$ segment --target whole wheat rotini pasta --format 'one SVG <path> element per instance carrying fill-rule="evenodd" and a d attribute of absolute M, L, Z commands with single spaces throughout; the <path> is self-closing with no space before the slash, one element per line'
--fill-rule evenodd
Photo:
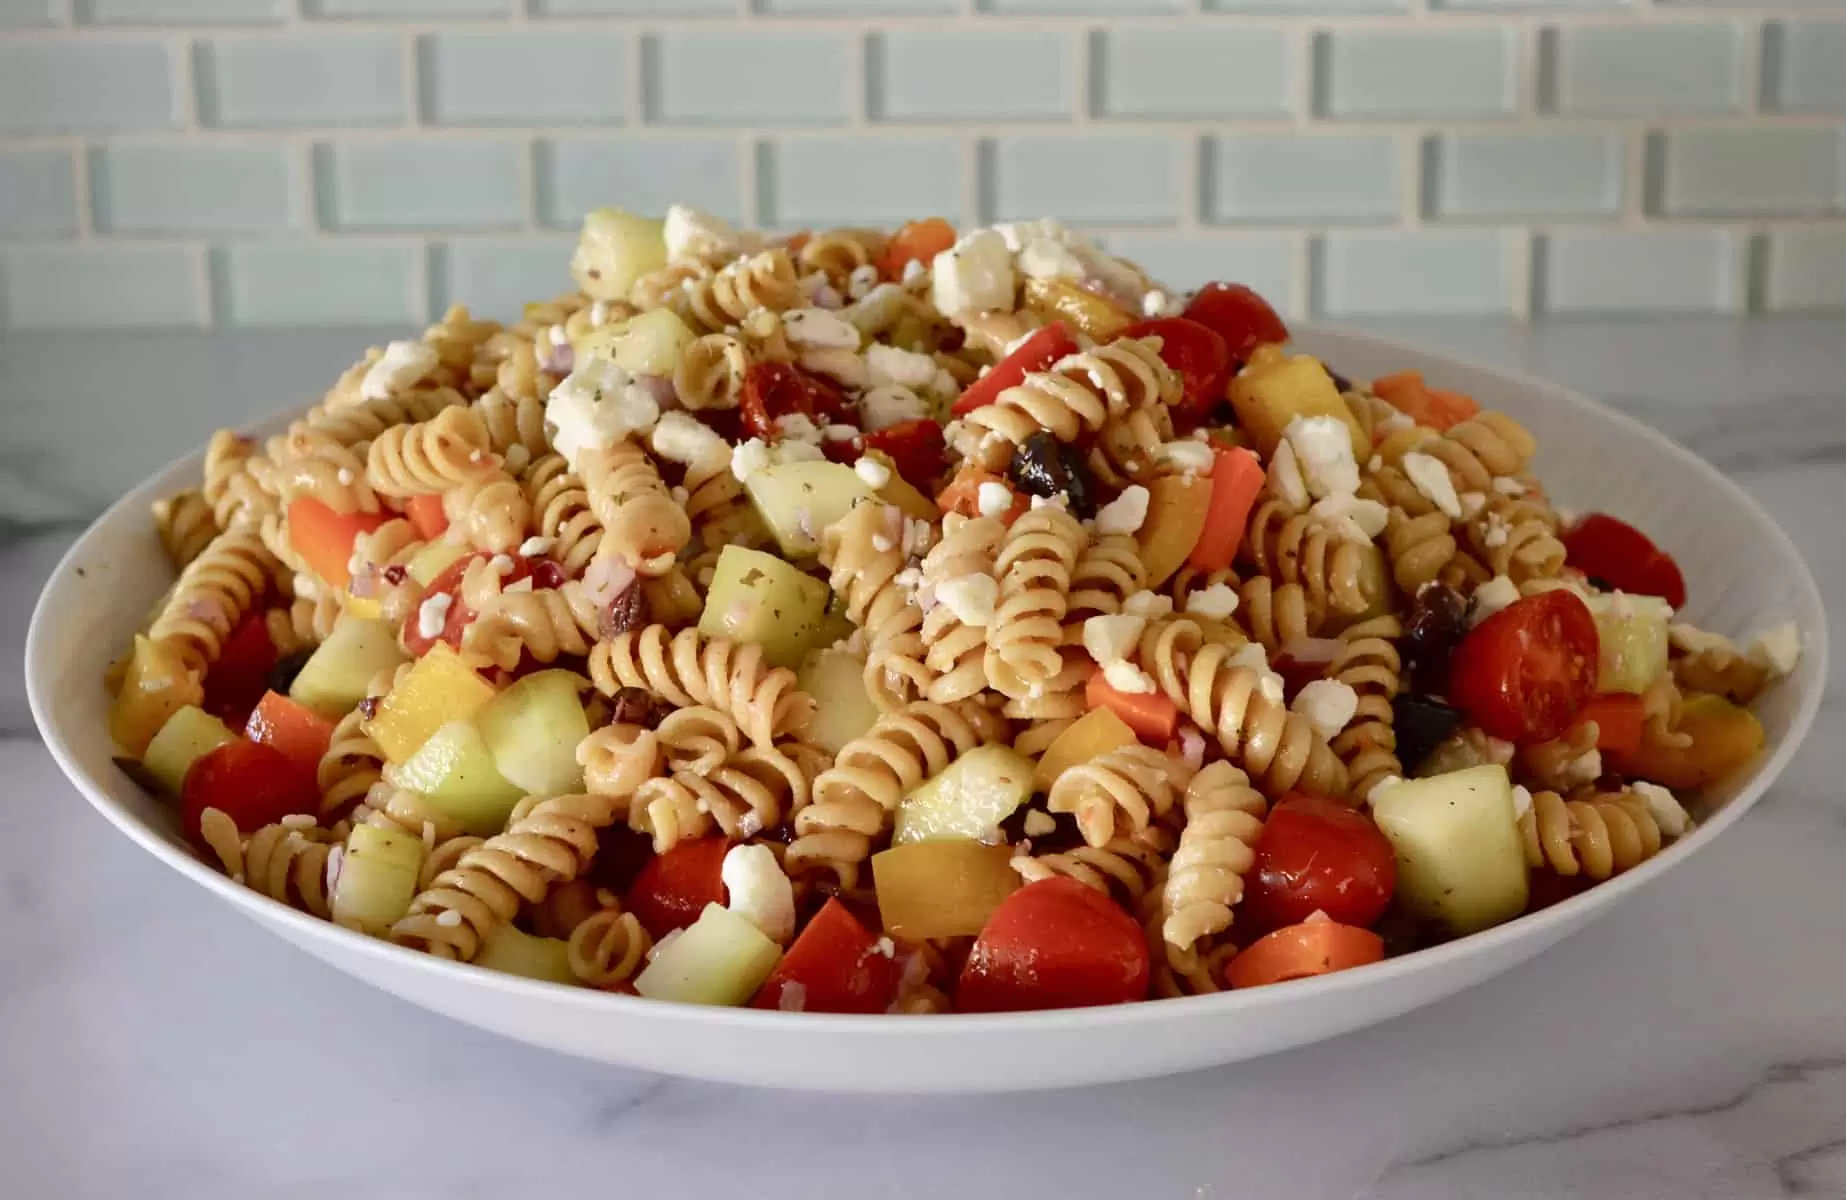
<path fill-rule="evenodd" d="M 218 535 L 181 573 L 174 590 L 152 624 L 149 635 L 156 641 L 172 644 L 190 668 L 200 672 L 217 659 L 230 632 L 247 615 L 264 592 L 278 565 L 256 536 L 246 530 L 235 529 Z"/>
<path fill-rule="evenodd" d="M 796 690 L 793 671 L 766 666 L 756 645 L 741 645 L 722 638 L 707 638 L 692 629 L 672 634 L 664 626 L 654 625 L 595 644 L 589 656 L 589 670 L 596 687 L 608 696 L 623 687 L 642 688 L 678 706 L 700 704 L 720 709 L 735 719 L 751 742 L 769 746 L 780 733 L 798 731 L 812 715 L 813 699 Z"/>
<path fill-rule="evenodd" d="M 991 592 L 990 600 L 998 602 L 998 583 L 993 576 L 993 564 L 1005 536 L 1005 527 L 998 519 L 985 517 L 956 521 L 952 516 L 943 523 L 942 538 L 922 559 L 919 592 L 926 590 L 934 602 L 925 612 L 921 632 L 927 666 L 936 676 L 926 695 L 935 703 L 946 704 L 970 697 L 987 685 L 985 670 L 986 625 L 970 623 L 953 603 L 943 600 L 939 592 L 945 587 L 968 591 L 971 587 Z M 988 605 L 987 619 L 992 620 L 992 603 Z M 979 595 L 972 602 L 978 607 Z"/>
<path fill-rule="evenodd" d="M 152 510 L 156 531 L 175 568 L 183 568 L 201 553 L 221 529 L 203 492 L 198 489 L 185 489 L 153 503 Z"/>
<path fill-rule="evenodd" d="M 1160 894 L 1161 930 L 1169 958 L 1182 973 L 1196 963 L 1199 943 L 1211 941 L 1231 926 L 1234 907 L 1243 895 L 1244 881 L 1255 862 L 1254 848 L 1268 808 L 1262 795 L 1250 786 L 1246 774 L 1225 761 L 1206 765 L 1187 784 L 1183 799 L 1184 824 Z"/>
<path fill-rule="evenodd" d="M 445 409 L 427 421 L 393 427 L 380 434 L 369 446 L 366 462 L 367 481 L 381 495 L 400 498 L 447 491 L 459 485 L 478 483 L 499 473 L 499 458 L 492 450 L 486 424 L 475 410 L 459 406 Z"/>

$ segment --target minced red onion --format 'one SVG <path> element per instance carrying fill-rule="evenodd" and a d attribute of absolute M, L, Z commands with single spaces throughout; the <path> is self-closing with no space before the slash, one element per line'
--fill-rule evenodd
<path fill-rule="evenodd" d="M 600 609 L 611 604 L 634 584 L 637 576 L 634 566 L 619 556 L 598 554 L 587 567 L 583 580 L 587 597 Z"/>

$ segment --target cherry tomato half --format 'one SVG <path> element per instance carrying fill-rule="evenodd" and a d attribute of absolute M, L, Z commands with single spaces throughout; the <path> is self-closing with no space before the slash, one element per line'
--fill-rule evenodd
<path fill-rule="evenodd" d="M 183 832 L 194 844 L 204 848 L 199 825 L 205 808 L 216 808 L 228 814 L 242 834 L 248 835 L 291 814 L 317 812 L 320 797 L 312 773 L 301 768 L 273 746 L 240 739 L 224 744 L 204 755 L 188 770 L 182 791 L 181 812 Z"/>
<path fill-rule="evenodd" d="M 239 623 L 227 638 L 219 658 L 210 668 L 204 681 L 203 710 L 240 729 L 268 688 L 268 679 L 278 660 L 276 649 L 270 637 L 263 614 L 259 609 Z"/>
<path fill-rule="evenodd" d="M 1255 846 L 1255 862 L 1247 877 L 1244 897 L 1236 910 L 1237 929 L 1264 932 L 1304 921 L 1317 910 L 1346 925 L 1370 926 L 1383 914 L 1394 894 L 1397 862 L 1390 842 L 1367 815 L 1337 801 L 1304 792 L 1290 792 L 1271 811 Z"/>
<path fill-rule="evenodd" d="M 1486 733 L 1504 740 L 1529 743 L 1559 737 L 1594 694 L 1599 662 L 1599 638 L 1592 614 L 1578 595 L 1560 588 L 1521 599 L 1475 626 L 1457 647 L 1451 663 L 1449 699 Z"/>
<path fill-rule="evenodd" d="M 894 234 L 879 261 L 880 275 L 890 281 L 900 280 L 909 261 L 921 261 L 927 268 L 937 254 L 952 247 L 957 237 L 952 225 L 941 217 L 908 221 Z"/>
<path fill-rule="evenodd" d="M 457 559 L 434 578 L 424 593 L 425 601 L 442 593 L 451 597 L 442 630 L 435 637 L 424 635 L 421 626 L 421 606 L 407 615 L 402 631 L 402 643 L 409 653 L 421 657 L 439 640 L 459 650 L 464 630 L 478 615 L 463 603 L 461 597 L 462 581 L 469 566 L 476 561 L 495 557 L 483 552 L 476 552 Z M 512 565 L 508 573 L 502 576 L 502 587 L 525 578 L 533 578 L 535 587 L 556 586 L 562 579 L 561 571 L 547 560 L 532 560 L 520 555 L 509 555 Z"/>
<path fill-rule="evenodd" d="M 696 921 L 708 903 L 724 904 L 725 891 L 721 876 L 722 864 L 731 844 L 721 836 L 682 840 L 665 853 L 649 859 L 624 897 L 624 905 L 657 940 Z"/>
<path fill-rule="evenodd" d="M 1289 335 L 1286 325 L 1267 302 L 1252 289 L 1242 284 L 1214 282 L 1197 291 L 1182 315 L 1219 333 L 1235 363 L 1242 364 L 1255 347 L 1262 344 L 1285 342 Z"/>
<path fill-rule="evenodd" d="M 1179 317 L 1138 322 L 1122 332 L 1121 337 L 1159 337 L 1161 341 L 1160 358 L 1184 380 L 1183 397 L 1174 414 L 1177 422 L 1198 422 L 1225 397 L 1226 387 L 1235 367 L 1225 339 L 1214 330 L 1195 320 Z"/>
<path fill-rule="evenodd" d="M 1626 592 L 1658 596 L 1675 608 L 1683 607 L 1686 597 L 1685 580 L 1676 562 L 1637 528 L 1606 514 L 1592 512 L 1562 534 L 1569 564 L 1615 588 Z"/>
<path fill-rule="evenodd" d="M 750 1003 L 752 1007 L 814 1012 L 849 1013 L 882 1013 L 890 1006 L 898 988 L 899 970 L 894 954 L 879 951 L 878 940 L 838 899 L 830 899 L 808 922 Z"/>
<path fill-rule="evenodd" d="M 752 365 L 746 374 L 738 408 L 743 426 L 750 436 L 773 440 L 777 435 L 775 420 L 799 413 L 818 424 L 840 423 L 844 420 L 847 410 L 844 394 L 830 381 L 788 363 L 764 362 Z"/>
<path fill-rule="evenodd" d="M 1055 322 L 1036 331 L 1010 354 L 973 383 L 957 398 L 952 407 L 954 416 L 962 416 L 995 400 L 1004 389 L 1020 385 L 1027 373 L 1047 370 L 1056 361 L 1079 350 L 1078 345 L 1061 322 Z"/>
<path fill-rule="evenodd" d="M 1066 876 L 1030 883 L 1004 899 L 987 921 L 962 970 L 956 992 L 956 1007 L 963 1011 L 1020 1011 L 1126 1003 L 1146 998 L 1150 967 L 1147 939 L 1136 922 L 1107 895 Z"/>
<path fill-rule="evenodd" d="M 933 480 L 941 474 L 945 465 L 946 445 L 942 426 L 929 418 L 921 418 L 862 435 L 865 449 L 880 450 L 889 455 L 901 478 L 921 489 L 927 489 Z"/>

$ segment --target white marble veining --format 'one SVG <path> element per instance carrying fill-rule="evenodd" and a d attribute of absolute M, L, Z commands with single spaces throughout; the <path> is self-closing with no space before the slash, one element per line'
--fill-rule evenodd
<path fill-rule="evenodd" d="M 1806 746 L 1770 795 L 1725 839 L 1588 930 L 1502 977 L 1426 1010 L 1316 1047 L 1175 1079 L 1018 1097 L 895 1099 L 766 1093 L 648 1077 L 532 1050 L 406 1006 L 293 951 L 159 867 L 89 812 L 30 733 L 16 670 L 0 683 L 0 901 L 0 1195 L 27 1197 L 339 1196 L 343 1200 L 590 1194 L 709 1197 L 1122 1195 L 1227 1199 L 1846 1196 L 1846 748 L 1840 678 Z M 1745 324 L 1698 320 L 1573 326 L 1417 325 L 1408 336 L 1581 386 L 1660 426 L 1737 477 L 1789 530 L 1827 593 L 1846 589 L 1846 391 L 1832 365 L 1846 321 Z M 267 342 L 144 338 L 132 351 L 0 341 L 0 531 L 10 531 L 0 583 L 0 650 L 16 663 L 31 598 L 76 521 L 219 422 L 313 394 L 366 338 L 272 337 Z M 80 439 L 73 431 L 95 418 L 110 434 Z"/>

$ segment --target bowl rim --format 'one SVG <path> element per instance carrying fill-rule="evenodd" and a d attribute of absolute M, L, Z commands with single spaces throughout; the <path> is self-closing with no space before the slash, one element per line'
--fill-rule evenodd
<path fill-rule="evenodd" d="M 1333 325 L 1302 325 L 1295 340 L 1313 342 L 1323 337 L 1362 345 L 1368 350 L 1407 353 L 1496 376 L 1548 402 L 1591 411 L 1647 438 L 1749 515 L 1796 568 L 1794 587 L 1820 619 L 1801 633 L 1809 683 L 1790 720 L 1788 733 L 1753 769 L 1752 778 L 1715 814 L 1666 853 L 1560 902 L 1486 930 L 1367 966 L 1289 983 L 1287 988 L 1260 988 L 1099 1007 L 989 1014 L 949 1013 L 924 1021 L 891 1020 L 887 1015 L 810 1013 L 678 1004 L 519 977 L 444 960 L 321 920 L 232 881 L 127 809 L 79 764 L 46 688 L 58 665 L 47 661 L 51 628 L 59 618 L 56 593 L 73 577 L 72 567 L 99 531 L 116 523 L 126 509 L 143 507 L 155 482 L 203 454 L 202 448 L 176 459 L 137 484 L 90 523 L 54 567 L 34 606 L 25 644 L 24 660 L 29 708 L 45 745 L 68 780 L 105 819 L 158 860 L 253 918 L 284 924 L 302 939 L 333 943 L 345 951 L 515 999 L 604 1011 L 612 1018 L 704 1026 L 725 1025 L 751 1034 L 828 1034 L 854 1039 L 952 1038 L 975 1034 L 1134 1029 L 1176 1016 L 1220 1012 L 1227 1019 L 1432 971 L 1497 948 L 1550 936 L 1548 944 L 1704 849 L 1744 816 L 1774 783 L 1806 739 L 1825 696 L 1829 656 L 1828 625 L 1823 597 L 1803 556 L 1787 534 L 1753 497 L 1713 466 L 1668 436 L 1577 390 L 1532 375 L 1402 339 Z M 301 405 L 293 405 L 240 427 L 260 430 L 300 413 Z"/>

